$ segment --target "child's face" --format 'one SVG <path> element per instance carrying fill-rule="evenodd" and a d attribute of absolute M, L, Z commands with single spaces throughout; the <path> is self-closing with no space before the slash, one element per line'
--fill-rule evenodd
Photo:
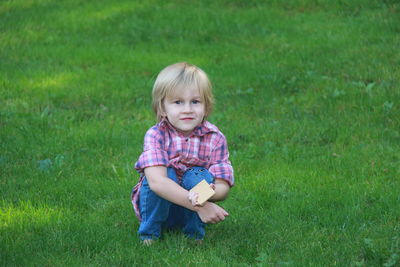
<path fill-rule="evenodd" d="M 164 111 L 162 115 L 168 118 L 169 122 L 179 131 L 183 133 L 186 136 L 190 135 L 193 130 L 202 122 L 205 115 L 205 107 L 204 100 L 201 96 L 198 89 L 192 86 L 188 87 L 182 88 L 177 88 L 173 94 L 167 95 L 163 102 Z"/>

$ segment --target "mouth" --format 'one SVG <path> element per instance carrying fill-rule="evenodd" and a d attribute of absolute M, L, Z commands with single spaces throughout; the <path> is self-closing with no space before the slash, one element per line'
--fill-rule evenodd
<path fill-rule="evenodd" d="M 190 121 L 195 119 L 190 117 L 184 117 L 186 118 L 182 118 L 179 120 L 186 121 Z"/>

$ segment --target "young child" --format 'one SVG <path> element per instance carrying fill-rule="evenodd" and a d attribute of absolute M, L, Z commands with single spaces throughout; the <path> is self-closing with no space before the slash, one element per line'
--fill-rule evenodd
<path fill-rule="evenodd" d="M 143 243 L 147 245 L 160 237 L 162 228 L 181 229 L 186 236 L 201 241 L 205 236 L 204 225 L 210 223 L 214 224 L 224 220 L 228 213 L 221 207 L 214 203 L 225 199 L 234 183 L 233 170 L 230 162 L 226 139 L 216 126 L 205 120 L 212 110 L 213 99 L 210 81 L 204 71 L 193 65 L 182 62 L 165 67 L 158 75 L 153 88 L 153 108 L 157 116 L 159 123 L 148 130 L 144 139 L 144 150 L 135 165 L 135 169 L 140 173 L 139 181 L 132 191 L 132 202 L 136 214 L 140 221 L 138 233 Z M 204 178 L 216 192 L 203 206 L 197 204 L 197 194 L 189 194 L 189 190 Z"/>

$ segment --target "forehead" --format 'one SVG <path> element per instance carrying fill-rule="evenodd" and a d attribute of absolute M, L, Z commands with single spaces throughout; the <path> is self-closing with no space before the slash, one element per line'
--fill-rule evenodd
<path fill-rule="evenodd" d="M 202 97 L 202 95 L 199 88 L 193 84 L 187 85 L 181 84 L 183 85 L 179 85 L 173 88 L 168 92 L 166 96 L 167 98 L 184 97 L 192 98 L 193 97 Z"/>

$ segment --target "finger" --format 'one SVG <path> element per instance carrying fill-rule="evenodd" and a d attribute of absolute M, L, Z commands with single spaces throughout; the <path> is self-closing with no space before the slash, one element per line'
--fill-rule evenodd
<path fill-rule="evenodd" d="M 215 215 L 212 219 L 213 224 L 219 223 L 221 220 L 221 216 L 219 214 L 215 214 Z M 223 215 L 222 217 L 224 217 Z"/>
<path fill-rule="evenodd" d="M 191 202 L 193 197 L 194 192 L 189 191 L 188 195 L 187 196 L 187 197 Z"/>
<path fill-rule="evenodd" d="M 193 206 L 196 206 L 198 201 L 197 202 L 198 198 L 198 194 L 194 192 L 189 192 L 188 197 L 189 200 Z"/>
<path fill-rule="evenodd" d="M 208 219 L 210 220 L 207 220 L 206 224 L 215 224 L 215 221 L 212 219 Z"/>
<path fill-rule="evenodd" d="M 215 224 L 220 222 L 226 217 L 221 214 L 218 213 L 214 215 L 210 220 L 213 224 Z"/>
<path fill-rule="evenodd" d="M 225 216 L 229 216 L 229 213 L 225 210 L 221 208 L 223 216 L 224 215 Z"/>

